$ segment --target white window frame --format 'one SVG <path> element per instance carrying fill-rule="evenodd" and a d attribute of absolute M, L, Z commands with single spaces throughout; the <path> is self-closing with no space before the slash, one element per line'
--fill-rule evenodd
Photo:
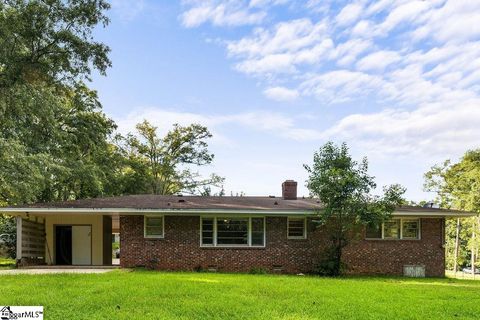
<path fill-rule="evenodd" d="M 165 236 L 165 220 L 164 215 L 144 215 L 144 238 L 151 239 L 163 239 Z M 162 235 L 147 235 L 147 219 L 149 218 L 161 218 L 162 220 Z"/>
<path fill-rule="evenodd" d="M 385 238 L 385 232 L 384 223 L 382 223 L 381 228 L 381 238 L 369 238 L 365 237 L 366 240 L 385 240 L 389 241 L 394 240 L 392 241 L 399 240 L 421 240 L 421 218 L 393 218 L 390 220 L 399 220 L 400 224 L 400 237 L 398 238 Z M 405 237 L 403 235 L 403 222 L 405 221 L 417 221 L 418 223 L 418 236 L 417 238 Z"/>
<path fill-rule="evenodd" d="M 300 240 L 307 239 L 307 218 L 305 217 L 287 217 L 287 239 L 296 240 Z M 300 220 L 298 219 L 303 219 L 304 221 L 304 225 L 303 236 L 289 236 L 289 223 L 291 219 Z"/>
<path fill-rule="evenodd" d="M 265 248 L 266 244 L 266 220 L 265 216 L 226 216 L 221 215 L 217 216 L 200 216 L 200 247 L 213 248 L 211 247 L 224 248 Z M 217 244 L 217 219 L 247 219 L 248 229 L 248 237 L 246 245 L 242 244 Z M 256 218 L 263 219 L 263 245 L 252 245 L 252 219 Z M 203 219 L 213 219 L 213 244 L 202 244 L 203 224 Z"/>

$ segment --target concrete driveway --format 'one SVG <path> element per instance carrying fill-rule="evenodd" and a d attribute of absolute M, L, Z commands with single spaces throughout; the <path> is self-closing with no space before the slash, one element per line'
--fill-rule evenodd
<path fill-rule="evenodd" d="M 32 275 L 41 274 L 52 274 L 65 273 L 88 274 L 97 274 L 110 272 L 116 269 L 112 269 L 98 268 L 99 269 L 91 268 L 74 268 L 76 269 L 54 268 L 42 269 L 12 269 L 0 270 L 0 276 L 3 275 L 32 274 Z"/>

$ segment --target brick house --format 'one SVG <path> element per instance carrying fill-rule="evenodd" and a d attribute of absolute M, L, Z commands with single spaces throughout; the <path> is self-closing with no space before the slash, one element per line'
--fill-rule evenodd
<path fill-rule="evenodd" d="M 162 270 L 206 270 L 232 272 L 247 272 L 255 268 L 262 268 L 269 272 L 306 273 L 313 271 L 329 239 L 324 228 L 316 226 L 314 214 L 323 207 L 316 199 L 297 198 L 297 183 L 289 179 L 282 184 L 282 197 L 215 197 L 138 195 L 90 199 L 33 205 L 26 207 L 0 208 L 2 212 L 17 216 L 17 259 L 20 265 L 42 264 L 55 265 L 112 265 L 112 229 L 120 233 L 120 266 L 126 268 L 142 266 Z M 467 212 L 420 207 L 404 206 L 396 209 L 391 220 L 376 228 L 365 230 L 361 238 L 354 241 L 344 249 L 344 258 L 350 274 L 374 274 L 428 276 L 444 276 L 445 263 L 444 240 L 445 217 L 469 217 Z"/>

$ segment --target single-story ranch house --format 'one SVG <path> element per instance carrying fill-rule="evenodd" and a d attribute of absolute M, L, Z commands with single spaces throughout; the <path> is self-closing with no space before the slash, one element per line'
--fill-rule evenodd
<path fill-rule="evenodd" d="M 315 212 L 323 207 L 316 199 L 297 198 L 297 182 L 288 179 L 282 185 L 282 197 L 251 197 L 227 196 L 219 197 L 136 195 L 81 200 L 52 203 L 42 203 L 21 207 L 0 208 L 0 212 L 17 216 L 17 260 L 20 265 L 112 265 L 112 230 L 120 233 L 120 267 L 144 266 L 150 268 L 170 270 L 202 270 L 247 272 L 254 268 L 262 268 L 269 272 L 306 273 L 313 271 L 328 240 L 325 230 L 315 226 Z M 444 276 L 445 264 L 444 239 L 445 217 L 463 217 L 471 215 L 465 212 L 430 208 L 406 206 L 397 208 L 391 219 L 378 228 L 365 231 L 363 237 L 347 246 L 344 252 L 344 261 L 349 267 L 348 272 L 352 274 L 374 274 L 432 276 Z"/>

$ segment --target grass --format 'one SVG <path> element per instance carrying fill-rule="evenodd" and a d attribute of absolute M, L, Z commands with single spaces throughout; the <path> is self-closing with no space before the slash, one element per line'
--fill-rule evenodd
<path fill-rule="evenodd" d="M 5 258 L 1 258 L 0 256 L 0 270 L 5 269 L 11 269 L 15 267 L 15 261 L 13 259 Z"/>
<path fill-rule="evenodd" d="M 135 271 L 120 270 L 102 274 L 0 275 L 0 305 L 43 305 L 46 319 L 270 319 L 454 319 L 478 319 L 480 308 L 478 301 L 480 282 L 454 279 L 359 278 L 341 278 L 337 279 L 303 276 L 192 273 L 169 273 L 139 270 Z"/>

